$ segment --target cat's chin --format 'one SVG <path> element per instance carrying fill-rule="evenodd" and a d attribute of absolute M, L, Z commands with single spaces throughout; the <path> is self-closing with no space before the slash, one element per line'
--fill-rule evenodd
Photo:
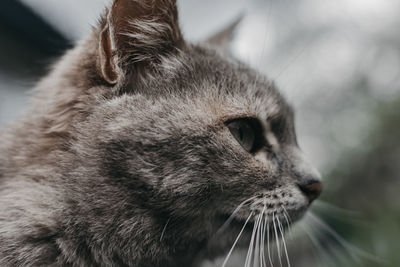
<path fill-rule="evenodd" d="M 228 225 L 224 224 L 224 229 L 220 230 L 220 232 L 212 238 L 210 244 L 209 242 L 210 247 L 215 248 L 220 251 L 219 255 L 225 255 L 231 248 L 234 243 L 236 248 L 240 248 L 247 249 L 251 243 L 252 239 L 263 238 L 266 246 L 267 246 L 268 242 L 273 243 L 282 239 L 282 237 L 286 235 L 291 226 L 295 221 L 286 220 L 284 216 L 279 215 L 270 217 L 263 216 L 261 220 L 260 214 L 250 215 L 250 212 L 246 218 L 238 217 L 231 218 Z M 228 215 L 220 217 L 222 223 L 230 218 Z M 303 214 L 297 218 L 301 218 Z"/>
<path fill-rule="evenodd" d="M 219 247 L 224 251 L 222 254 L 226 253 L 232 246 L 235 243 L 236 248 L 248 248 L 252 239 L 260 238 L 264 238 L 266 246 L 268 242 L 273 243 L 282 239 L 290 229 L 296 221 L 300 220 L 304 216 L 308 209 L 306 207 L 290 212 L 290 218 L 288 218 L 288 213 L 273 213 L 272 215 L 263 213 L 252 213 L 250 210 L 247 217 L 241 216 L 236 216 L 232 217 L 227 215 L 219 217 L 223 225 L 222 229 L 220 228 L 219 234 L 213 237 L 219 236 L 219 238 L 213 238 L 212 241 L 223 246 Z"/>

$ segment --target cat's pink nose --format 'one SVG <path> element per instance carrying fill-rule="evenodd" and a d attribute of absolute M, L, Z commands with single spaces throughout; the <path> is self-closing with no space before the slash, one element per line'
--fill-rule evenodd
<path fill-rule="evenodd" d="M 312 180 L 308 182 L 303 184 L 301 184 L 299 183 L 298 185 L 301 190 L 306 196 L 308 198 L 309 202 L 310 203 L 316 199 L 318 198 L 322 191 L 323 187 L 321 182 L 317 180 Z"/>

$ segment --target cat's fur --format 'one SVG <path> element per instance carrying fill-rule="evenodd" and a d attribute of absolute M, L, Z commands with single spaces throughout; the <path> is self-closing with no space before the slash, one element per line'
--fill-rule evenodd
<path fill-rule="evenodd" d="M 300 217 L 311 203 L 299 185 L 318 180 L 318 175 L 304 160 L 296 142 L 291 109 L 272 84 L 238 61 L 224 57 L 214 49 L 185 43 L 178 25 L 176 3 L 172 0 L 116 0 L 104 14 L 91 36 L 65 55 L 48 76 L 36 86 L 34 103 L 23 119 L 3 131 L 0 138 L 0 266 L 192 266 L 204 258 L 219 255 L 229 249 L 250 210 L 243 210 L 237 214 L 228 231 L 214 239 L 215 233 L 224 221 L 242 201 L 256 195 L 268 205 L 269 215 L 282 216 L 282 204 L 293 219 Z M 257 117 L 265 128 L 267 139 L 272 143 L 273 151 L 262 151 L 254 155 L 244 150 L 227 129 L 225 121 L 242 117 Z M 242 240 L 246 243 L 251 232 L 249 227 Z M 257 210 L 257 200 L 251 208 Z"/>

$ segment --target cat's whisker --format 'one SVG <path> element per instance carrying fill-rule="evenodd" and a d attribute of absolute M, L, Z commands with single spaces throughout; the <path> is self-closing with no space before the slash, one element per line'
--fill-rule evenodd
<path fill-rule="evenodd" d="M 324 258 L 325 260 L 326 258 L 329 262 L 331 260 L 330 257 L 328 257 L 326 252 L 324 250 L 320 243 L 317 239 L 313 234 L 312 231 L 309 231 L 307 225 L 303 224 L 301 225 L 303 230 L 306 234 L 312 243 L 317 252 L 318 257 L 321 262 L 325 262 Z"/>
<path fill-rule="evenodd" d="M 163 228 L 160 239 L 160 243 L 161 242 L 165 233 L 167 227 L 171 219 L 172 218 L 169 218 L 166 223 L 164 227 Z"/>
<path fill-rule="evenodd" d="M 241 203 L 238 206 L 232 213 L 231 215 L 225 222 L 217 231 L 215 235 L 218 236 L 224 232 L 228 227 L 234 218 L 237 213 L 239 212 L 242 207 L 250 202 L 258 196 L 254 196 L 245 200 Z"/>
<path fill-rule="evenodd" d="M 263 251 L 263 234 L 265 225 L 264 224 L 264 217 L 263 217 L 261 222 L 260 237 L 260 243 L 259 260 L 259 264 L 260 262 L 259 266 L 262 267 L 263 267 L 263 257 L 262 259 Z"/>
<path fill-rule="evenodd" d="M 324 210 L 329 210 L 329 212 L 332 212 L 337 214 L 341 216 L 345 215 L 346 216 L 357 217 L 362 215 L 362 213 L 358 211 L 346 209 L 341 207 L 339 207 L 331 203 L 321 200 L 317 199 L 313 204 L 313 208 Z"/>
<path fill-rule="evenodd" d="M 282 239 L 283 245 L 285 251 L 286 259 L 288 266 L 289 267 L 291 266 L 288 253 L 287 248 L 286 241 L 284 236 L 284 232 L 282 228 L 282 225 L 278 217 L 277 220 L 278 224 Z"/>
<path fill-rule="evenodd" d="M 259 64 L 260 64 L 260 66 L 263 61 L 265 54 L 265 47 L 266 49 L 267 40 L 269 40 L 268 28 L 270 19 L 271 17 L 272 1 L 268 1 L 268 9 L 265 24 L 265 32 L 263 41 L 261 54 Z"/>
<path fill-rule="evenodd" d="M 253 214 L 253 212 L 251 212 L 244 224 L 244 225 L 238 235 L 234 243 L 226 257 L 221 267 L 225 267 L 234 249 L 242 234 L 244 230 L 247 225 L 248 221 L 249 221 Z"/>
<path fill-rule="evenodd" d="M 361 212 L 353 210 L 346 209 L 324 201 L 318 200 L 313 204 L 313 210 L 317 211 L 317 213 L 328 217 L 333 218 L 336 220 L 342 221 L 347 223 L 351 223 L 352 225 L 357 224 L 364 224 L 368 223 L 364 220 L 363 221 L 363 216 Z"/>
<path fill-rule="evenodd" d="M 260 218 L 257 231 L 256 234 L 256 241 L 254 255 L 253 267 L 256 267 L 258 262 L 258 257 L 260 253 L 260 241 L 261 231 L 262 219 L 263 213 L 260 213 Z"/>
<path fill-rule="evenodd" d="M 248 249 L 245 262 L 244 267 L 247 267 L 248 266 L 248 262 L 249 258 L 250 248 L 252 245 L 253 239 L 253 235 L 255 227 L 255 223 L 253 227 L 253 231 L 251 237 L 251 238 Z"/>
<path fill-rule="evenodd" d="M 323 221 L 318 217 L 311 212 L 308 212 L 308 217 L 314 221 L 317 225 L 318 226 L 330 234 L 348 253 L 353 259 L 355 261 L 359 263 L 360 261 L 359 255 L 360 256 L 375 261 L 381 262 L 382 260 L 379 259 L 375 256 L 351 244 L 342 237 L 326 223 Z"/>
<path fill-rule="evenodd" d="M 286 214 L 283 214 L 283 215 L 285 219 L 286 224 L 288 231 L 288 235 L 292 234 L 292 227 Z"/>
<path fill-rule="evenodd" d="M 253 245 L 251 248 L 250 259 L 249 263 L 249 267 L 251 266 L 251 263 L 253 263 L 253 267 L 254 267 L 256 259 L 257 249 L 258 234 L 261 221 L 262 216 L 263 215 L 259 214 L 256 225 L 255 237 Z"/>
<path fill-rule="evenodd" d="M 285 217 L 289 226 L 290 225 L 292 224 L 292 221 L 289 214 L 286 209 L 282 204 L 281 206 L 284 212 Z"/>
<path fill-rule="evenodd" d="M 281 255 L 280 246 L 279 238 L 276 225 L 276 220 L 275 213 L 273 213 L 273 223 L 275 235 L 276 244 L 277 248 L 277 252 L 279 260 L 280 265 L 281 267 L 283 266 L 282 263 Z"/>
<path fill-rule="evenodd" d="M 281 206 L 284 212 L 283 214 L 287 225 L 289 234 L 292 234 L 292 229 L 291 224 L 292 226 L 292 220 L 291 222 L 290 216 L 284 206 L 283 205 Z"/>
<path fill-rule="evenodd" d="M 315 229 L 314 224 L 312 228 L 311 226 L 305 224 L 301 224 L 303 230 L 312 242 L 313 246 L 312 248 L 316 249 L 316 254 L 318 258 L 321 265 L 324 263 L 329 262 L 335 262 L 335 256 L 338 257 L 342 258 L 343 256 L 338 247 L 334 248 L 330 248 L 329 251 L 326 245 L 323 241 L 318 238 L 316 232 L 315 234 Z"/>
<path fill-rule="evenodd" d="M 252 233 L 248 251 L 246 258 L 245 265 L 245 267 L 249 267 L 249 261 L 251 257 L 251 253 L 254 242 L 255 235 L 257 223 L 258 219 L 257 218 L 254 224 Z"/>
<path fill-rule="evenodd" d="M 308 39 L 310 40 L 306 40 L 305 44 L 299 49 L 297 49 L 297 50 L 294 56 L 293 56 L 288 60 L 286 62 L 277 73 L 274 77 L 273 80 L 278 80 L 278 78 L 288 70 L 298 59 L 299 57 L 303 55 L 313 42 L 315 42 L 315 39 L 313 38 Z"/>
<path fill-rule="evenodd" d="M 260 223 L 258 239 L 259 238 L 258 254 L 259 258 L 259 265 L 262 266 L 262 262 L 263 248 L 263 239 L 262 239 L 264 231 L 264 226 L 265 228 L 264 221 L 264 215 L 266 207 L 266 206 L 265 202 L 262 210 L 261 213 Z"/>
<path fill-rule="evenodd" d="M 273 267 L 273 263 L 271 255 L 270 244 L 270 236 L 269 221 L 268 217 L 266 217 L 267 229 L 267 244 L 268 256 L 269 262 L 271 267 Z"/>
<path fill-rule="evenodd" d="M 266 266 L 265 253 L 265 238 L 266 226 L 266 222 L 267 214 L 265 214 L 265 217 L 263 219 L 263 223 L 262 238 L 262 242 L 261 240 L 262 247 L 261 249 L 262 253 L 261 262 L 262 262 L 261 266 L 264 267 Z M 264 203 L 264 210 L 266 207 L 266 203 Z"/>
<path fill-rule="evenodd" d="M 262 232 L 261 232 L 263 220 L 263 213 L 261 213 L 260 224 L 258 227 L 257 236 L 257 246 L 256 253 L 254 253 L 254 261 L 253 266 L 255 267 L 258 265 L 255 263 L 261 264 L 260 260 L 261 254 L 261 238 Z"/>
<path fill-rule="evenodd" d="M 252 249 L 252 254 L 251 254 L 253 258 L 253 267 L 257 266 L 256 265 L 258 251 L 259 241 L 259 231 L 262 218 L 262 214 L 259 214 L 257 226 L 256 237 L 256 241 L 253 248 Z M 250 267 L 251 263 L 251 261 L 249 264 Z"/>

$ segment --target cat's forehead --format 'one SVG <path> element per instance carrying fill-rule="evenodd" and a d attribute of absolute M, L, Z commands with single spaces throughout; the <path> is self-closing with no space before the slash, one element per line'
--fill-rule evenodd
<path fill-rule="evenodd" d="M 250 85 L 249 87 L 227 93 L 223 93 L 215 87 L 209 86 L 195 101 L 197 109 L 209 114 L 207 116 L 213 117 L 225 121 L 237 118 L 254 117 L 262 121 L 268 121 L 288 117 L 293 118 L 293 110 L 280 95 L 274 92 L 275 88 L 270 85 L 260 85 L 256 86 Z"/>
<path fill-rule="evenodd" d="M 195 120 L 199 120 L 211 122 L 227 120 L 242 117 L 256 117 L 263 121 L 279 117 L 292 116 L 292 109 L 271 82 L 254 70 L 234 59 L 225 57 L 210 49 L 199 46 L 194 46 L 189 49 L 178 54 L 162 58 L 159 67 L 159 72 L 137 92 L 153 103 L 145 107 L 145 109 L 160 109 L 164 113 L 170 113 L 177 117 L 190 115 Z"/>
<path fill-rule="evenodd" d="M 242 117 L 246 116 L 253 117 L 258 117 L 263 120 L 267 120 L 273 118 L 293 115 L 293 109 L 286 101 L 278 91 L 273 83 L 258 72 L 250 68 L 246 65 L 234 59 L 220 55 L 214 51 L 200 47 L 193 47 L 189 54 L 186 64 L 187 75 L 182 78 L 186 81 L 181 90 L 187 90 L 193 94 L 199 103 L 199 105 L 208 106 L 208 109 L 216 113 L 220 117 Z"/>

